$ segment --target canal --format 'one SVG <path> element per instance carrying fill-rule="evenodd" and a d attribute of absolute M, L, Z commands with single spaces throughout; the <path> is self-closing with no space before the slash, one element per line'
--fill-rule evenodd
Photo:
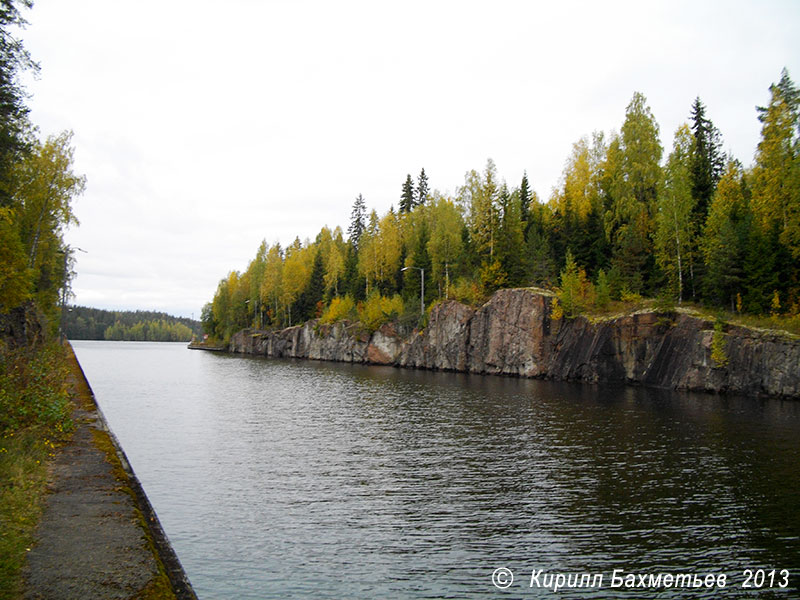
<path fill-rule="evenodd" d="M 73 341 L 73 346 L 103 411 L 126 452 L 200 599 L 257 598 L 686 598 L 797 598 L 800 572 L 800 402 L 678 393 L 622 386 L 599 386 L 307 361 L 275 360 L 187 350 L 184 344 Z M 686 589 L 663 585 L 666 575 L 713 575 L 714 585 Z M 661 587 L 610 587 L 629 574 Z M 583 588 L 552 590 L 558 574 Z"/>

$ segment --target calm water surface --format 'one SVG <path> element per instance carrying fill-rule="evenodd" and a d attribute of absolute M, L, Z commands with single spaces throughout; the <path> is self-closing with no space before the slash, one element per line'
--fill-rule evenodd
<path fill-rule="evenodd" d="M 126 452 L 201 599 L 264 598 L 687 598 L 797 598 L 800 578 L 800 403 L 660 392 L 638 388 L 602 387 L 305 361 L 266 360 L 187 350 L 183 344 L 72 342 L 105 415 Z M 610 590 L 612 570 L 641 574 L 675 573 L 728 574 L 725 590 Z M 532 570 L 555 574 L 603 573 L 603 588 L 553 591 L 530 586 Z M 788 589 L 746 590 L 742 588 L 744 568 L 791 571 Z M 492 586 L 492 572 L 503 566 L 516 575 L 508 590 Z"/>

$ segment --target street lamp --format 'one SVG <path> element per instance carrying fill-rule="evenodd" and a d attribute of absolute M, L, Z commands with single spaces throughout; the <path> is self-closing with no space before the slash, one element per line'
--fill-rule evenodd
<path fill-rule="evenodd" d="M 409 266 L 401 269 L 402 273 L 403 272 L 413 268 L 419 270 L 421 273 L 421 286 L 420 303 L 421 319 L 425 318 L 424 317 L 424 268 Z"/>

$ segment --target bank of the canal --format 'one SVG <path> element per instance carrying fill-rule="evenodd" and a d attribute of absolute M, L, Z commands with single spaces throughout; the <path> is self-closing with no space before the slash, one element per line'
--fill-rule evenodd
<path fill-rule="evenodd" d="M 196 600 L 196 596 L 136 476 L 132 470 L 118 441 L 110 430 L 79 364 L 70 347 L 70 358 L 76 404 L 73 416 L 75 430 L 70 441 L 58 450 L 50 468 L 45 508 L 25 570 L 25 598 L 56 600 L 96 598 L 112 599 L 123 598 Z"/>

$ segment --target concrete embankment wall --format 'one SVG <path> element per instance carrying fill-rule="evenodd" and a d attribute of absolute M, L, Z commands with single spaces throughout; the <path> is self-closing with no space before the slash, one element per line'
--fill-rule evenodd
<path fill-rule="evenodd" d="M 231 352 L 278 357 L 289 357 L 490 374 L 500 374 L 568 381 L 605 382 L 625 382 L 675 389 L 800 399 L 800 340 L 789 335 L 728 325 L 721 334 L 727 364 L 720 365 L 710 358 L 714 333 L 712 321 L 683 313 L 659 314 L 647 311 L 595 322 L 583 317 L 553 320 L 551 316 L 552 296 L 532 289 L 500 289 L 484 306 L 475 309 L 451 300 L 433 308 L 426 329 L 402 337 L 390 323 L 370 334 L 354 323 L 320 324 L 317 320 L 278 331 L 243 330 L 233 335 L 229 348 Z"/>
<path fill-rule="evenodd" d="M 107 434 L 114 456 L 108 457 L 110 462 L 117 462 L 123 473 L 117 473 L 119 484 L 113 492 L 132 497 L 135 507 L 141 516 L 140 524 L 145 530 L 145 535 L 152 543 L 152 549 L 156 559 L 161 565 L 177 600 L 197 600 L 197 597 L 185 572 L 138 478 L 133 470 L 119 441 L 111 429 L 97 402 L 88 380 L 76 357 L 78 375 L 82 378 L 89 396 L 88 411 L 96 413 L 96 420 L 93 426 L 101 428 Z M 140 597 L 148 597 L 148 590 L 143 590 Z M 131 570 L 139 565 L 130 564 Z M 125 569 L 124 563 L 120 568 Z"/>

